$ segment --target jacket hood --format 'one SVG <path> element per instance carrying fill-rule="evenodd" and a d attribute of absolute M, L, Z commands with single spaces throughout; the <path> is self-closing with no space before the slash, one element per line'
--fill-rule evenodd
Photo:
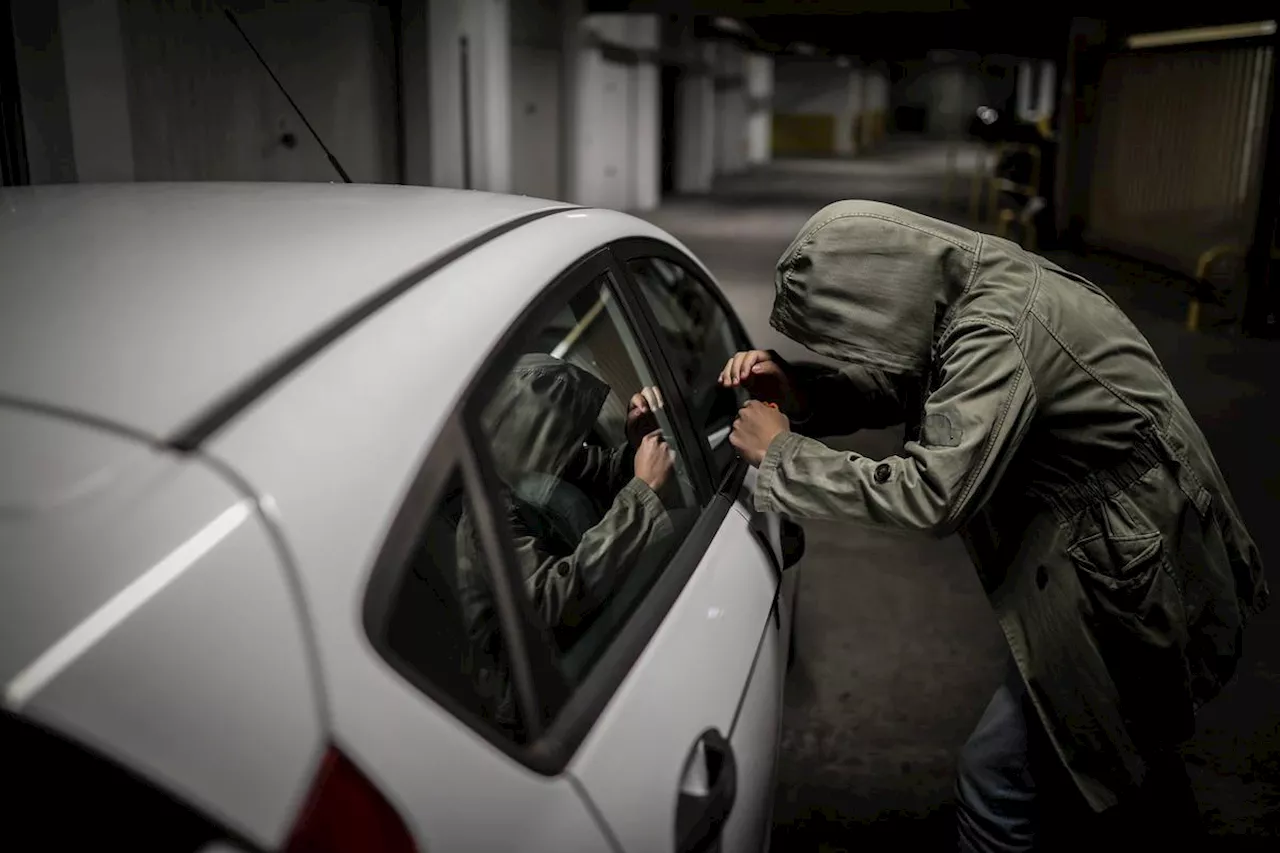
<path fill-rule="evenodd" d="M 547 354 L 533 353 L 522 356 L 504 379 L 482 415 L 482 424 L 489 438 L 499 474 L 512 485 L 529 472 L 558 476 L 589 433 L 610 390 L 609 386 L 585 370 Z"/>
<path fill-rule="evenodd" d="M 770 321 L 775 329 L 813 351 L 846 362 L 862 364 L 893 373 L 916 374 L 925 372 L 933 343 L 948 321 L 948 310 L 971 284 L 980 236 L 976 232 L 890 205 L 867 201 L 841 201 L 823 208 L 808 221 L 778 262 L 775 301 Z"/>

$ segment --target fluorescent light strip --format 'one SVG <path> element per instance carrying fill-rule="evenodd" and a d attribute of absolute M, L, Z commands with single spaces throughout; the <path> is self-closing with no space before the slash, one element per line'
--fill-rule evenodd
<path fill-rule="evenodd" d="M 550 354 L 553 358 L 562 359 L 573 349 L 579 339 L 596 319 L 607 303 L 609 295 L 609 290 L 603 290 L 596 302 L 558 345 L 553 350 Z"/>
<path fill-rule="evenodd" d="M 205 555 L 249 517 L 251 510 L 250 501 L 243 501 L 232 506 L 114 596 L 50 647 L 10 681 L 5 690 L 4 703 L 9 710 L 17 710 L 109 633 Z"/>
<path fill-rule="evenodd" d="M 1276 20 L 1255 22 L 1132 35 L 1127 40 L 1128 47 L 1138 49 L 1267 36 L 1276 33 Z"/>

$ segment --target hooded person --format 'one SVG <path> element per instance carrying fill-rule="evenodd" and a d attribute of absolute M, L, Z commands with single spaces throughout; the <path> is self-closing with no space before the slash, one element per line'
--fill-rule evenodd
<path fill-rule="evenodd" d="M 1119 308 L 1095 285 L 1009 242 L 885 204 L 852 200 L 827 206 L 810 220 L 779 260 L 771 324 L 784 335 L 841 365 L 830 369 L 792 367 L 769 351 L 738 353 L 724 368 L 722 383 L 747 387 L 757 399 L 742 408 L 730 440 L 759 471 L 754 501 L 759 510 L 961 536 L 1004 634 L 1015 667 L 962 752 L 956 786 L 961 850 L 1025 850 L 1036 842 L 1036 787 L 1057 772 L 1094 812 L 1135 803 L 1110 815 L 1139 813 L 1147 805 L 1196 810 L 1189 784 L 1161 788 L 1163 775 L 1187 777 L 1173 748 L 1194 730 L 1194 713 L 1234 675 L 1244 626 L 1268 602 L 1262 562 L 1206 441 L 1146 340 Z M 879 460 L 829 448 L 815 438 L 905 423 L 903 454 Z M 1050 760 L 1026 769 L 1039 736 Z M 781 411 L 760 404 L 771 397 Z"/>
<path fill-rule="evenodd" d="M 543 353 L 523 355 L 505 377 L 480 418 L 503 489 L 502 501 L 526 595 L 541 621 L 562 651 L 570 648 L 589 619 L 636 566 L 662 557 L 673 538 L 673 524 L 663 500 L 672 470 L 670 450 L 655 430 L 642 437 L 630 430 L 635 440 L 610 449 L 585 443 L 611 390 L 587 370 Z M 491 716 L 502 725 L 515 726 L 516 714 L 507 658 L 502 646 L 489 572 L 470 512 L 464 513 L 457 530 L 458 594 L 471 645 L 472 678 L 489 702 Z M 632 414 L 643 414 L 633 400 Z"/>

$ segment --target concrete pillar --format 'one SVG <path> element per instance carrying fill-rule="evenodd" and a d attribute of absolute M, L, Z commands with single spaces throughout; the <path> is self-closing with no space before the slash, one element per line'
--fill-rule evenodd
<path fill-rule="evenodd" d="M 850 156 L 859 150 L 859 141 L 856 135 L 858 128 L 858 120 L 862 110 L 864 85 L 863 75 L 860 69 L 855 68 L 848 71 L 845 96 L 836 115 L 834 148 L 837 155 Z"/>
<path fill-rule="evenodd" d="M 584 42 L 588 31 L 583 24 L 585 12 L 585 0 L 560 0 L 559 12 L 561 35 L 560 41 L 561 51 L 560 103 L 561 109 L 560 157 L 561 197 L 580 204 L 584 194 L 584 176 L 580 164 L 579 153 L 583 134 L 582 127 L 583 110 L 582 97 L 583 87 L 582 79 L 585 69 Z"/>
<path fill-rule="evenodd" d="M 887 123 L 887 116 L 889 89 L 888 76 L 882 68 L 871 68 L 866 70 L 864 104 L 864 117 L 862 124 L 867 128 L 863 138 L 869 144 L 875 144 L 883 137 Z"/>
<path fill-rule="evenodd" d="M 715 45 L 716 162 L 715 169 L 716 174 L 731 174 L 745 169 L 747 162 L 747 103 L 746 80 L 746 52 L 735 44 L 722 42 Z"/>
<path fill-rule="evenodd" d="M 467 0 L 466 6 L 473 33 L 477 33 L 472 58 L 477 107 L 473 112 L 473 120 L 478 120 L 475 136 L 479 149 L 477 176 L 479 188 L 495 192 L 509 192 L 511 171 L 510 44 L 509 11 L 507 0 Z"/>
<path fill-rule="evenodd" d="M 604 14 L 587 16 L 569 24 L 573 31 L 565 47 L 573 56 L 567 63 L 571 109 L 570 155 L 566 160 L 570 198 L 579 203 L 625 210 L 651 210 L 660 200 L 660 84 L 658 68 L 643 54 L 659 47 L 659 21 L 655 15 Z M 596 40 L 641 52 L 638 61 L 617 61 L 605 57 Z"/>
<path fill-rule="evenodd" d="M 682 193 L 704 193 L 710 191 L 714 174 L 715 150 L 715 97 L 713 77 L 708 73 L 693 72 L 685 74 L 678 87 L 677 98 L 677 124 L 679 139 L 677 150 L 676 175 L 676 189 Z M 714 66 L 714 45 L 699 43 L 690 54 L 705 65 Z"/>
<path fill-rule="evenodd" d="M 1053 62 L 1047 61 L 1036 62 L 1024 61 L 1019 64 L 1017 73 L 1016 94 L 1016 114 L 1019 120 L 1030 123 L 1053 116 L 1056 98 L 1056 70 Z"/>
<path fill-rule="evenodd" d="M 118 3 L 89 0 L 59 0 L 58 5 L 65 72 L 66 95 L 76 176 L 80 182 L 110 182 L 131 181 L 134 177 L 133 147 L 126 70 Z"/>
<path fill-rule="evenodd" d="M 626 208 L 638 211 L 648 211 L 657 207 L 661 197 L 661 148 L 660 144 L 661 98 L 659 67 L 653 62 L 643 62 L 634 67 L 631 111 L 632 123 L 631 132 L 634 143 L 631 194 Z M 657 15 L 634 15 L 628 15 L 628 45 L 639 49 L 656 50 L 661 44 L 660 21 Z"/>
<path fill-rule="evenodd" d="M 507 0 L 430 0 L 428 17 L 431 111 L 430 154 L 432 185 L 509 192 L 511 164 L 510 105 L 510 53 L 509 10 Z"/>
<path fill-rule="evenodd" d="M 774 62 L 771 55 L 751 53 L 746 57 L 746 80 L 748 104 L 747 133 L 747 160 L 749 165 L 761 165 L 769 162 L 772 155 L 772 106 Z"/>

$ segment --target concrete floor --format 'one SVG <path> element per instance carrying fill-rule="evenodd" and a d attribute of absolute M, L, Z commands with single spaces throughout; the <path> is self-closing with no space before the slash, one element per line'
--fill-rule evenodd
<path fill-rule="evenodd" d="M 774 851 L 946 849 L 951 835 L 951 790 L 955 756 L 997 684 L 1007 652 L 964 550 L 956 539 L 937 540 L 836 524 L 808 524 L 808 548 L 799 600 L 798 661 L 788 684 L 773 838 Z M 841 198 L 871 198 L 962 221 L 945 205 L 946 153 L 937 147 L 900 143 L 855 161 L 790 161 L 722 181 L 711 197 L 674 200 L 649 217 L 682 240 L 710 267 L 761 347 L 774 347 L 788 357 L 814 357 L 768 328 L 774 263 L 806 219 L 822 205 Z M 1222 333 L 1189 334 L 1180 325 L 1185 304 L 1160 273 L 1109 256 L 1050 256 L 1107 288 L 1146 334 L 1209 438 L 1264 556 L 1280 553 L 1280 526 L 1273 521 L 1280 502 L 1280 433 L 1266 403 L 1280 384 L 1280 343 L 1243 339 Z M 1239 680 L 1202 713 L 1198 734 L 1187 750 L 1188 764 L 1216 849 L 1274 849 L 1280 828 L 1280 608 L 1275 608 L 1248 631 Z M 860 434 L 839 444 L 873 456 L 894 453 L 902 438 L 892 431 Z M 956 199 L 967 198 L 968 184 L 955 184 Z"/>

